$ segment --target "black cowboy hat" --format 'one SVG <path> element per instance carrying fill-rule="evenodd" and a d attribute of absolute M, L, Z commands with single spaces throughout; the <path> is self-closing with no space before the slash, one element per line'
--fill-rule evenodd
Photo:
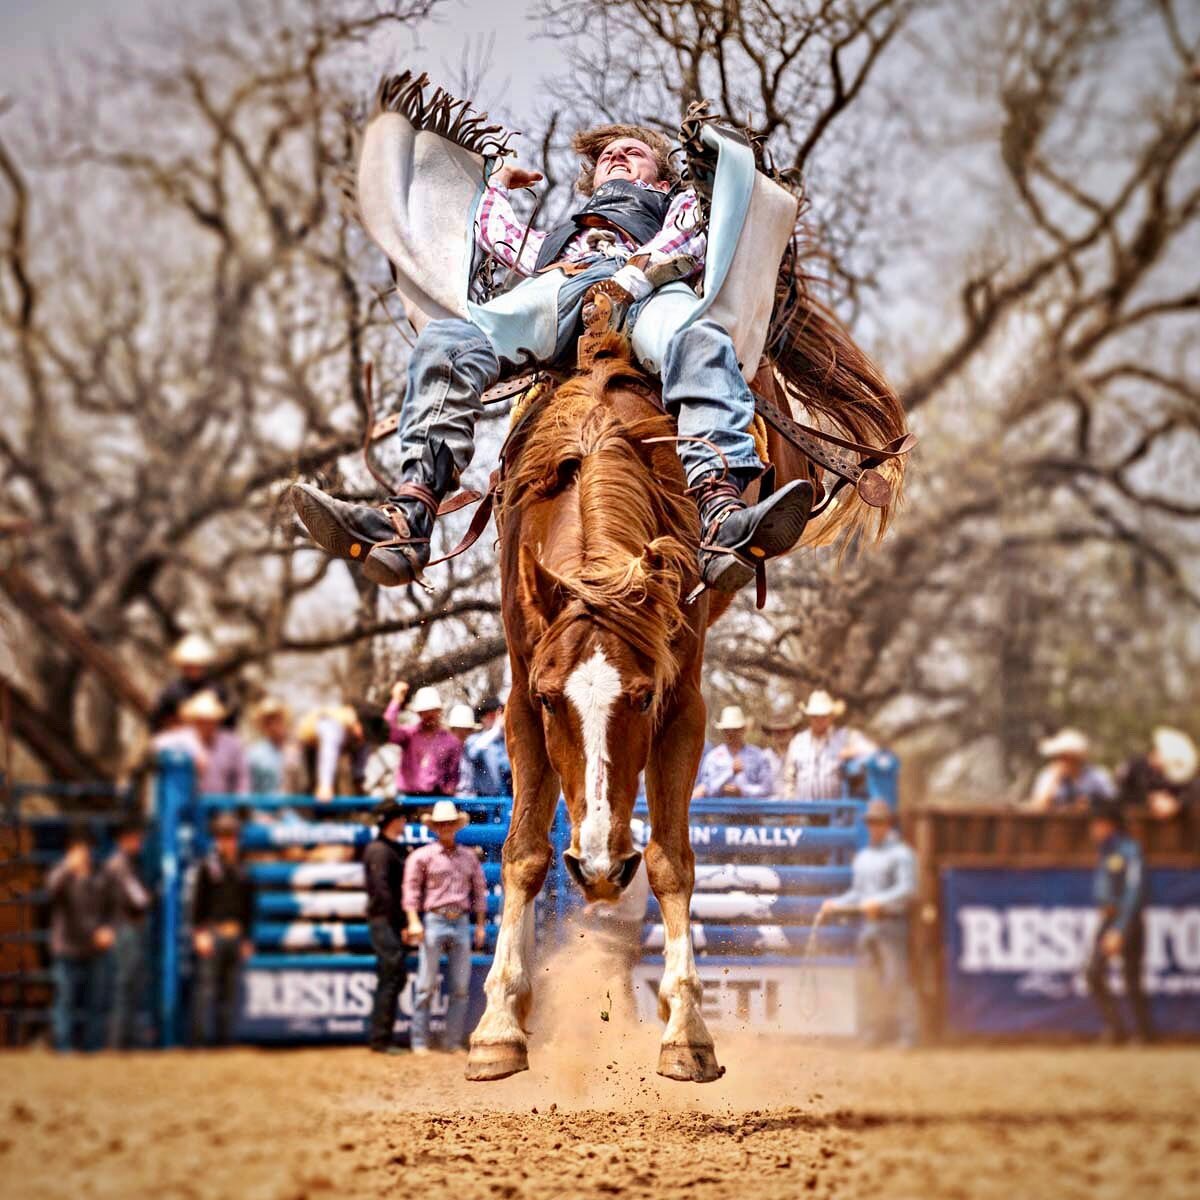
<path fill-rule="evenodd" d="M 377 804 L 372 811 L 372 819 L 377 828 L 381 828 L 390 821 L 398 817 L 402 818 L 408 816 L 405 808 L 393 799 L 386 799 Z"/>

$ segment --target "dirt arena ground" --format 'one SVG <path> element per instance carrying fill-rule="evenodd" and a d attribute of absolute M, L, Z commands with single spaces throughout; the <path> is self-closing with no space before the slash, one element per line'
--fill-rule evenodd
<path fill-rule="evenodd" d="M 543 1048 L 530 1073 L 498 1084 L 466 1084 L 456 1056 L 382 1058 L 357 1049 L 200 1052 L 59 1058 L 40 1050 L 0 1056 L 0 1196 L 17 1200 L 87 1197 L 184 1197 L 291 1200 L 412 1195 L 432 1200 L 482 1197 L 778 1200 L 797 1197 L 1042 1198 L 1195 1197 L 1200 1194 L 1200 1049 L 989 1049 L 871 1052 L 727 1034 L 718 1040 L 727 1078 L 704 1088 L 671 1083 L 652 1075 L 653 1033 L 604 1031 L 591 1061 Z"/>

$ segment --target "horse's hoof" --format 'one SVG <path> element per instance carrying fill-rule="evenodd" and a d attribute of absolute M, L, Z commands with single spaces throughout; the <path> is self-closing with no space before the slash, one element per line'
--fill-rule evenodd
<path fill-rule="evenodd" d="M 714 1047 L 709 1045 L 665 1044 L 661 1046 L 657 1073 L 667 1078 L 680 1081 L 702 1083 L 715 1081 L 724 1075 L 726 1068 L 718 1065 Z"/>
<path fill-rule="evenodd" d="M 499 1080 L 529 1069 L 527 1047 L 516 1043 L 473 1043 L 470 1048 L 465 1074 L 467 1081 L 492 1081 Z"/>

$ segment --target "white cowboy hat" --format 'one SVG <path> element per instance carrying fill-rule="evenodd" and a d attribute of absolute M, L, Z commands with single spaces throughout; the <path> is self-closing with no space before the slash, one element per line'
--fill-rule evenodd
<path fill-rule="evenodd" d="M 482 728 L 475 720 L 473 711 L 470 705 L 463 703 L 458 703 L 451 708 L 446 724 L 449 729 L 476 730 Z"/>
<path fill-rule="evenodd" d="M 449 799 L 437 800 L 432 809 L 421 815 L 421 822 L 426 825 L 439 824 L 456 824 L 461 827 L 469 823 L 469 814 L 458 810 L 453 800 Z"/>
<path fill-rule="evenodd" d="M 227 711 L 216 692 L 209 690 L 202 690 L 181 704 L 178 711 L 180 719 L 186 720 L 205 720 L 222 721 L 227 715 Z"/>
<path fill-rule="evenodd" d="M 170 657 L 171 662 L 178 667 L 193 666 L 209 666 L 216 662 L 218 655 L 215 647 L 207 638 L 199 634 L 188 634 L 179 641 L 172 650 Z"/>
<path fill-rule="evenodd" d="M 833 698 L 830 693 L 822 689 L 817 689 L 811 693 L 803 709 L 805 716 L 840 716 L 845 709 L 844 703 Z"/>
<path fill-rule="evenodd" d="M 1039 744 L 1039 750 L 1042 757 L 1051 758 L 1066 756 L 1086 758 L 1090 748 L 1089 738 L 1081 731 L 1071 728 L 1065 728 L 1051 737 L 1042 740 Z"/>
<path fill-rule="evenodd" d="M 738 730 L 745 729 L 748 724 L 744 713 L 740 706 L 734 705 L 728 705 L 723 708 L 719 717 L 715 724 L 715 728 L 719 730 Z"/>
<path fill-rule="evenodd" d="M 432 687 L 422 687 L 417 692 L 415 697 L 409 707 L 411 711 L 417 714 L 434 711 L 440 711 L 444 708 L 441 699 L 436 689 Z"/>
<path fill-rule="evenodd" d="M 1158 727 L 1152 733 L 1152 745 L 1161 770 L 1170 785 L 1181 785 L 1187 783 L 1195 777 L 1200 760 L 1195 744 L 1185 732 L 1169 727 Z"/>

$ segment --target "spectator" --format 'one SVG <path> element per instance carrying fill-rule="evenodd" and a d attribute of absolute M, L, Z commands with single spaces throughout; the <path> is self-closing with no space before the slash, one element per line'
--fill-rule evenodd
<path fill-rule="evenodd" d="M 473 734 L 479 731 L 480 725 L 476 722 L 473 708 L 469 704 L 459 703 L 452 706 L 446 722 L 446 727 L 459 741 L 464 748 L 466 743 Z"/>
<path fill-rule="evenodd" d="M 396 779 L 402 760 L 401 749 L 390 741 L 390 726 L 384 718 L 384 709 L 372 707 L 370 711 L 362 714 L 365 741 L 359 785 L 363 793 L 381 799 L 392 799 L 396 794 Z"/>
<path fill-rule="evenodd" d="M 482 951 L 486 938 L 487 894 L 483 869 L 474 850 L 456 844 L 457 834 L 470 820 L 450 799 L 440 800 L 421 818 L 438 840 L 411 853 L 404 866 L 403 903 L 407 919 L 406 942 L 421 947 L 411 1035 L 412 1051 L 418 1054 L 428 1053 L 431 1004 L 436 991 L 441 954 L 448 956 L 447 990 L 450 996 L 442 1048 L 451 1053 L 463 1048 L 471 972 L 472 939 L 468 914 L 475 914 L 474 948 Z"/>
<path fill-rule="evenodd" d="M 1124 1041 L 1127 1033 L 1118 1007 L 1108 988 L 1109 962 L 1120 957 L 1125 993 L 1130 1002 L 1137 1040 L 1148 1041 L 1153 1037 L 1148 1003 L 1143 988 L 1143 963 L 1145 948 L 1144 912 L 1146 901 L 1146 881 L 1140 845 L 1125 832 L 1123 812 L 1118 804 L 1101 797 L 1093 802 L 1090 834 L 1099 856 L 1094 875 L 1094 897 L 1100 912 L 1100 921 L 1086 973 L 1088 986 L 1101 1011 L 1109 1040 Z"/>
<path fill-rule="evenodd" d="M 1091 803 L 1114 799 L 1115 788 L 1107 772 L 1088 763 L 1090 748 L 1088 738 L 1078 730 L 1067 728 L 1040 743 L 1039 749 L 1042 756 L 1050 761 L 1036 778 L 1028 805 L 1036 811 L 1065 810 L 1086 810 Z"/>
<path fill-rule="evenodd" d="M 201 691 L 180 705 L 180 715 L 192 731 L 202 751 L 202 765 L 198 764 L 197 785 L 200 792 L 213 794 L 245 795 L 249 789 L 249 772 L 243 741 L 235 731 L 222 725 L 229 713 L 215 691 Z"/>
<path fill-rule="evenodd" d="M 306 713 L 297 726 L 297 738 L 303 749 L 308 769 L 310 788 L 316 802 L 329 802 L 338 792 L 346 793 L 349 789 L 345 786 L 339 787 L 339 767 L 345 764 L 344 783 L 352 783 L 353 760 L 365 742 L 364 730 L 357 711 L 350 705 L 336 704 L 323 706 Z"/>
<path fill-rule="evenodd" d="M 376 987 L 369 1029 L 369 1049 L 379 1053 L 400 1053 L 393 1041 L 397 1002 L 407 980 L 404 939 L 403 878 L 407 850 L 403 840 L 406 818 L 404 810 L 393 801 L 387 801 L 376 809 L 377 837 L 367 846 L 363 856 L 370 941 L 376 956 Z"/>
<path fill-rule="evenodd" d="M 783 798 L 805 801 L 839 799 L 845 790 L 844 767 L 849 760 L 873 752 L 875 745 L 860 732 L 835 724 L 845 711 L 844 703 L 835 699 L 826 691 L 818 689 L 812 692 L 802 710 L 808 721 L 808 727 L 795 735 L 790 744 L 786 755 L 783 782 Z"/>
<path fill-rule="evenodd" d="M 1196 747 L 1189 736 L 1181 731 L 1167 727 L 1160 727 L 1154 730 L 1150 752 L 1125 764 L 1119 776 L 1119 802 L 1123 808 L 1146 808 L 1155 819 L 1170 820 L 1176 816 L 1188 805 L 1200 800 L 1200 782 L 1197 778 L 1198 755 Z"/>
<path fill-rule="evenodd" d="M 492 797 L 513 795 L 511 765 L 507 753 L 503 703 L 495 696 L 484 701 L 475 712 L 482 729 L 467 740 L 460 768 L 460 795 Z"/>
<path fill-rule="evenodd" d="M 730 705 L 723 709 L 715 727 L 722 736 L 722 741 L 714 746 L 704 755 L 693 794 L 694 798 L 713 797 L 730 797 L 763 798 L 770 794 L 773 783 L 769 762 L 763 750 L 745 742 L 746 718 L 740 706 Z"/>
<path fill-rule="evenodd" d="M 820 914 L 857 913 L 863 920 L 857 943 L 856 995 L 861 1030 L 868 1045 L 881 1045 L 892 1039 L 904 1046 L 915 1045 L 917 1034 L 917 1009 L 908 954 L 908 919 L 915 893 L 915 855 L 892 827 L 892 812 L 884 799 L 870 800 L 865 812 L 869 843 L 854 855 L 851 887 L 845 894 L 825 900 Z"/>
<path fill-rule="evenodd" d="M 137 1024 L 148 981 L 146 958 L 146 919 L 153 897 L 138 873 L 145 835 L 141 823 L 131 819 L 117 829 L 115 848 L 104 865 L 102 875 L 109 897 L 109 907 L 113 916 L 114 940 L 111 954 L 112 976 L 111 1008 L 109 1015 L 108 1046 L 114 1049 L 126 1049 L 136 1044 Z"/>
<path fill-rule="evenodd" d="M 73 1049 L 96 1050 L 103 1044 L 106 956 L 114 941 L 110 893 L 94 868 L 91 835 L 85 827 L 70 831 L 64 856 L 45 880 L 50 910 L 50 946 L 54 994 L 51 1016 L 53 1045 L 59 1052 Z"/>
<path fill-rule="evenodd" d="M 290 737 L 290 709 L 282 701 L 268 696 L 254 706 L 252 719 L 259 736 L 247 749 L 248 791 L 254 795 L 270 795 L 293 794 L 300 790 L 299 780 L 301 767 L 299 747 Z"/>
<path fill-rule="evenodd" d="M 788 748 L 799 727 L 800 721 L 796 705 L 792 702 L 774 711 L 761 721 L 761 725 L 766 745 L 763 749 L 771 771 L 772 783 L 770 794 L 776 798 L 787 798 L 784 785 L 784 770 Z"/>
<path fill-rule="evenodd" d="M 178 677 L 161 690 L 155 702 L 150 719 L 152 732 L 160 732 L 178 723 L 180 719 L 179 708 L 198 692 L 211 691 L 215 693 L 226 711 L 226 724 L 232 728 L 237 716 L 225 685 L 213 676 L 219 661 L 218 652 L 208 639 L 198 634 L 189 634 L 180 640 L 171 652 L 170 661 L 179 673 Z"/>
<path fill-rule="evenodd" d="M 226 812 L 217 817 L 213 826 L 214 850 L 201 862 L 197 875 L 193 907 L 193 945 L 197 956 L 195 990 L 192 1014 L 193 1043 L 227 1045 L 232 1040 L 236 1011 L 240 964 L 252 954 L 251 934 L 254 909 L 254 887 L 240 857 L 240 824 L 235 816 Z"/>
<path fill-rule="evenodd" d="M 402 759 L 397 778 L 398 793 L 414 796 L 454 796 L 458 788 L 462 744 L 442 723 L 442 703 L 436 690 L 426 686 L 418 690 L 412 705 L 416 723 L 401 723 L 401 710 L 409 691 L 409 685 L 401 680 L 394 685 L 391 702 L 385 712 L 392 741 L 401 747 Z"/>

